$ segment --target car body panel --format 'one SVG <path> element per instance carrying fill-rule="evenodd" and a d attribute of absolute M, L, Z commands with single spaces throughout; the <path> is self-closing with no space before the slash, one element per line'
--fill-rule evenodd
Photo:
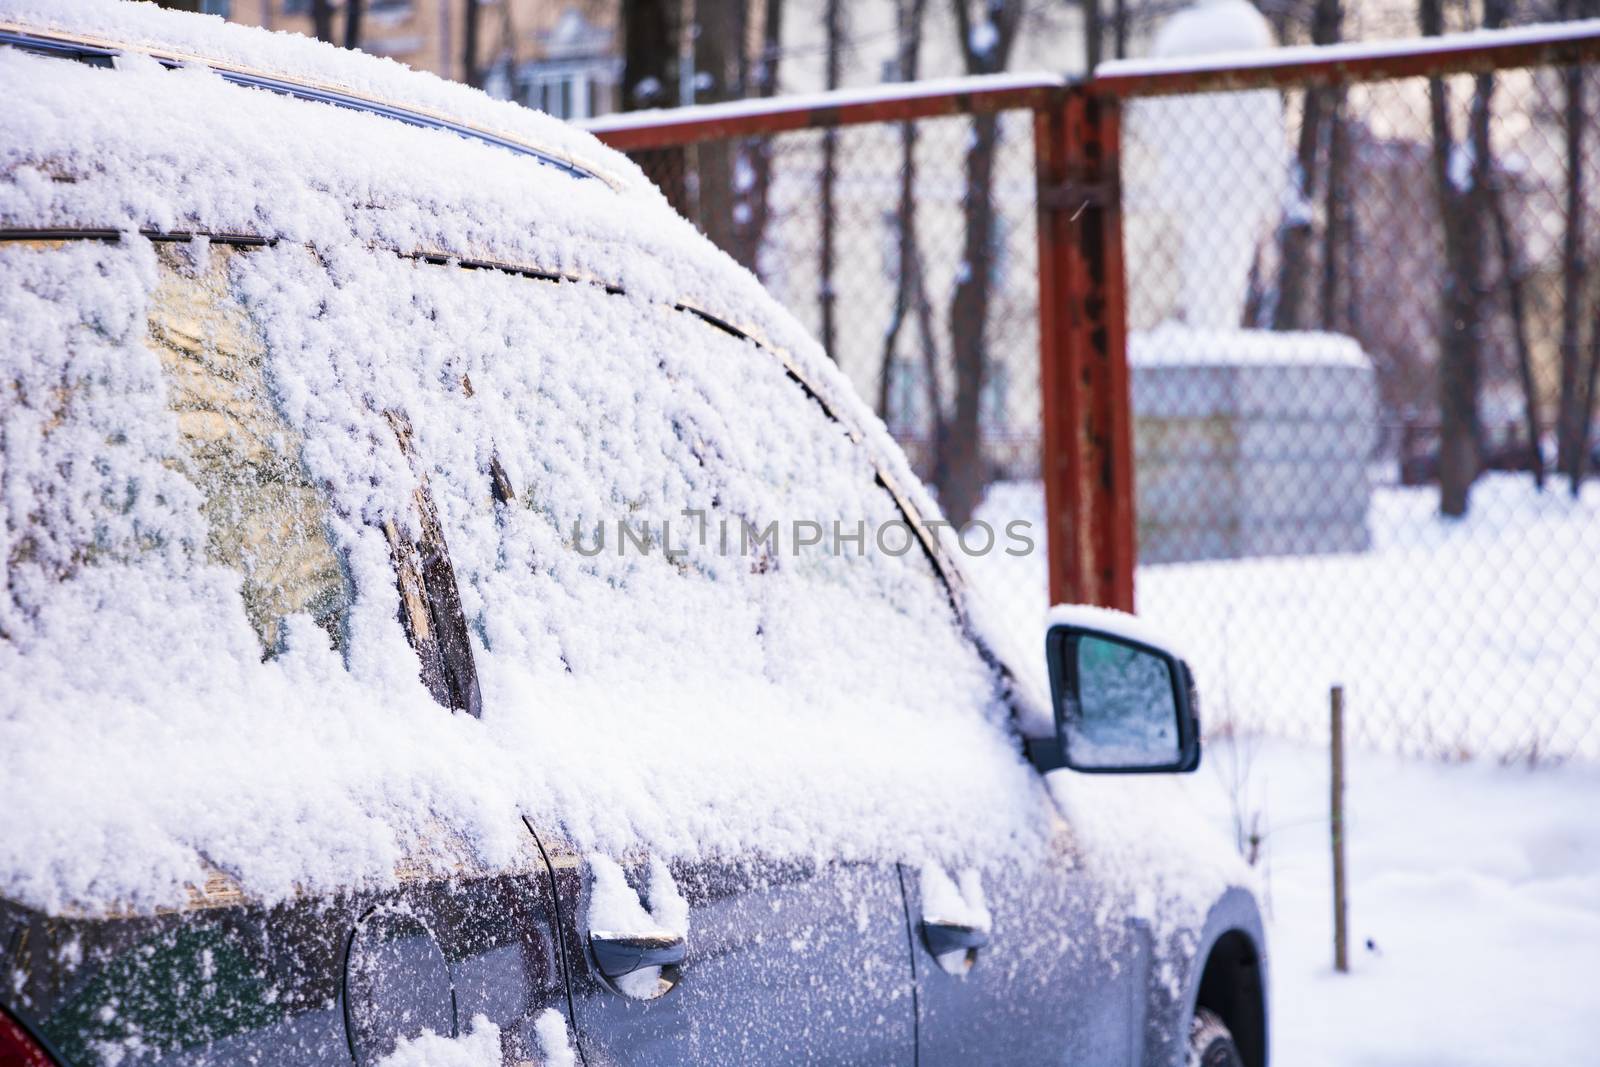
<path fill-rule="evenodd" d="M 566 1014 L 565 984 L 554 934 L 553 899 L 548 875 L 531 847 L 532 859 L 523 870 L 451 880 L 421 880 L 390 889 L 320 899 L 302 898 L 267 907 L 239 900 L 146 916 L 65 918 L 47 916 L 0 900 L 0 933 L 6 945 L 6 1001 L 54 1045 L 69 1067 L 131 1063 L 219 1065 L 240 1063 L 326 1065 L 374 1062 L 400 1038 L 413 1038 L 442 1020 L 461 1031 L 480 1013 L 501 1028 L 507 1052 L 529 1057 L 537 1047 L 532 1022 L 547 1008 Z M 352 1004 L 347 994 L 347 970 L 354 932 L 375 912 L 402 913 L 428 929 L 447 970 L 444 997 L 423 1002 L 414 991 L 390 985 L 384 1004 Z M 375 1016 L 358 1058 L 351 1047 L 363 1014 Z"/>
<path fill-rule="evenodd" d="M 557 849 L 551 855 L 563 910 L 566 953 L 571 963 L 573 1009 L 581 1045 L 589 1067 L 611 1064 L 710 1064 L 812 1062 L 851 1064 L 912 1064 L 916 1061 L 915 1012 L 903 906 L 896 869 L 886 865 L 746 861 L 672 864 L 674 880 L 689 906 L 688 953 L 674 987 L 652 1000 L 637 1000 L 611 989 L 599 975 L 587 945 L 590 878 L 583 858 Z M 633 885 L 648 883 L 643 859 L 623 863 Z"/>
<path fill-rule="evenodd" d="M 1081 861 L 1067 829 L 1053 810 L 1040 810 L 1040 820 L 1056 828 L 1049 851 L 981 874 L 982 894 L 993 921 L 988 944 L 976 951 L 968 968 L 951 973 L 931 954 L 925 937 L 918 936 L 919 1064 L 925 1067 L 981 1062 L 1130 1064 L 1136 1047 L 1134 974 L 1125 966 L 1129 943 L 1124 903 L 1107 893 Z M 920 879 L 909 871 L 906 882 L 909 910 L 914 924 L 929 916 Z"/>

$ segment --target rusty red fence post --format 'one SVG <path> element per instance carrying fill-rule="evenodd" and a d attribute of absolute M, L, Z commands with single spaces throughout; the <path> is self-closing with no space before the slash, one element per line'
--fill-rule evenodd
<path fill-rule="evenodd" d="M 1135 540 L 1130 387 L 1126 347 L 1126 286 L 1123 266 L 1119 169 L 1120 121 L 1116 99 L 1093 95 L 1079 85 L 1035 112 L 1039 258 L 1041 379 L 1043 425 L 1041 467 L 1045 498 L 1050 602 L 1077 602 L 1133 610 Z"/>

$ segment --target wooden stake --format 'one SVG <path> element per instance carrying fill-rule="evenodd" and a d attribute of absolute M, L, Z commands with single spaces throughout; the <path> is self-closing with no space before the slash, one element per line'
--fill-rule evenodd
<path fill-rule="evenodd" d="M 1348 944 L 1343 795 L 1344 785 L 1343 688 L 1335 685 L 1330 692 L 1331 714 L 1331 800 L 1330 819 L 1332 854 L 1334 921 L 1334 969 L 1340 973 L 1349 973 Z"/>

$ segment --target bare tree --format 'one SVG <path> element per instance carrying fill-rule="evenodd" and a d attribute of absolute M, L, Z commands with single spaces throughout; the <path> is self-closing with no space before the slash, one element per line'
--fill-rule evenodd
<path fill-rule="evenodd" d="M 1440 76 L 1428 79 L 1436 191 L 1444 233 L 1445 265 L 1441 310 L 1438 380 L 1440 420 L 1439 469 L 1441 514 L 1455 518 L 1467 514 L 1471 487 L 1481 470 L 1481 434 L 1478 400 L 1483 334 L 1484 286 L 1482 272 L 1484 257 L 1484 222 L 1487 214 L 1489 105 L 1494 85 L 1493 74 L 1477 75 L 1469 122 L 1470 163 L 1465 167 L 1450 129 L 1448 88 Z M 1420 0 L 1420 21 L 1423 34 L 1434 37 L 1443 32 L 1442 0 Z"/>
<path fill-rule="evenodd" d="M 885 331 L 878 387 L 877 409 L 879 416 L 889 423 L 892 387 L 896 374 L 896 348 L 901 331 L 913 306 L 915 282 L 912 276 L 918 265 L 919 251 L 917 246 L 915 200 L 917 165 L 916 157 L 917 131 L 914 121 L 900 123 L 901 161 L 899 192 L 895 218 L 897 245 L 896 291 L 889 324 Z M 895 78 L 903 82 L 916 81 L 920 72 L 920 56 L 925 0 L 896 0 L 896 26 L 898 49 L 895 65 Z M 940 413 L 936 410 L 932 417 L 938 421 Z"/>
<path fill-rule="evenodd" d="M 481 55 L 481 28 L 482 0 L 465 0 L 462 48 L 462 78 L 465 83 L 476 88 L 482 88 L 484 83 L 484 72 Z"/>
<path fill-rule="evenodd" d="M 1557 468 L 1568 476 L 1572 494 L 1578 494 L 1587 436 L 1585 425 L 1593 389 L 1585 388 L 1590 377 L 1584 372 L 1583 307 L 1589 272 L 1585 252 L 1584 218 L 1587 209 L 1584 182 L 1584 140 L 1588 117 L 1584 73 L 1581 66 L 1569 66 L 1562 72 L 1565 94 L 1563 119 L 1566 153 L 1566 222 L 1562 250 L 1563 304 L 1557 406 Z M 1563 18 L 1577 18 L 1594 5 L 1578 0 L 1565 0 L 1560 7 Z"/>
<path fill-rule="evenodd" d="M 916 209 L 917 163 L 916 158 L 917 126 L 908 120 L 900 128 L 902 157 L 898 203 L 896 212 L 897 270 L 895 299 L 885 336 L 879 383 L 878 412 L 888 422 L 890 418 L 891 392 L 896 373 L 895 351 L 908 316 L 915 315 L 924 374 L 925 401 L 929 420 L 929 478 L 937 485 L 948 479 L 948 428 L 944 413 L 944 391 L 941 379 L 941 361 L 930 301 L 927 295 L 918 232 Z M 926 0 L 897 0 L 896 19 L 900 45 L 895 74 L 902 81 L 916 81 L 920 75 L 920 53 Z"/>
<path fill-rule="evenodd" d="M 1544 490 L 1545 472 L 1540 442 L 1542 433 L 1538 399 L 1528 327 L 1526 280 L 1527 273 L 1521 262 L 1506 204 L 1506 179 L 1494 163 L 1485 121 L 1477 151 L 1482 155 L 1485 173 L 1491 177 L 1486 193 L 1490 204 L 1498 255 L 1506 289 L 1507 303 L 1517 361 L 1519 383 L 1523 394 L 1525 429 L 1528 447 L 1528 463 L 1538 489 Z M 1508 0 L 1484 0 L 1484 29 L 1498 29 L 1504 25 L 1508 12 Z"/>
<path fill-rule="evenodd" d="M 1340 103 L 1336 90 L 1309 86 L 1303 93 L 1302 113 L 1293 178 L 1295 184 L 1294 195 L 1279 230 L 1280 254 L 1276 301 L 1273 307 L 1273 327 L 1282 330 L 1304 329 L 1310 325 L 1311 317 L 1306 305 L 1309 292 L 1314 223 L 1312 205 L 1317 183 L 1319 151 L 1328 112 L 1337 110 Z M 1312 42 L 1319 45 L 1337 43 L 1342 37 L 1343 12 L 1340 0 L 1316 0 L 1312 12 Z M 1330 180 L 1330 199 L 1334 184 Z"/>
<path fill-rule="evenodd" d="M 677 85 L 680 30 L 677 0 L 622 0 L 620 13 L 622 30 L 624 59 L 621 99 L 622 111 L 670 106 L 669 87 Z M 655 182 L 671 205 L 682 214 L 689 214 L 689 198 L 684 149 L 679 147 L 638 151 L 632 157 Z"/>
<path fill-rule="evenodd" d="M 1103 53 L 1105 23 L 1101 0 L 1081 0 L 1083 11 L 1085 54 L 1085 73 L 1091 76 L 1100 63 Z"/>
<path fill-rule="evenodd" d="M 364 11 L 364 0 L 345 0 L 345 23 L 343 41 L 343 47 L 350 49 L 355 49 L 359 47 L 361 38 L 362 20 Z"/>
<path fill-rule="evenodd" d="M 332 0 L 311 0 L 311 8 L 313 33 L 316 38 L 325 42 L 334 43 L 334 10 Z"/>
<path fill-rule="evenodd" d="M 993 199 L 994 168 L 1000 137 L 998 117 L 992 113 L 974 116 L 965 158 L 964 233 L 963 254 L 949 311 L 955 391 L 950 413 L 948 466 L 943 480 L 936 482 L 945 516 L 959 527 L 969 521 L 981 498 L 988 478 L 982 448 L 981 397 L 987 371 L 987 329 L 991 300 L 996 221 Z M 1006 69 L 1024 11 L 1024 0 L 984 0 L 981 19 L 974 22 L 968 0 L 952 0 L 964 67 L 969 75 L 993 74 Z"/>
<path fill-rule="evenodd" d="M 753 271 L 759 271 L 759 251 L 764 240 L 769 220 L 769 197 L 772 169 L 772 141 L 770 137 L 758 137 L 745 142 L 742 148 L 744 161 L 750 176 L 748 184 L 736 191 L 737 211 L 734 220 L 735 235 L 734 258 Z M 776 94 L 779 83 L 784 0 L 764 0 L 761 51 L 754 68 L 753 79 L 755 96 L 769 98 Z"/>
<path fill-rule="evenodd" d="M 834 285 L 836 221 L 834 199 L 836 173 L 837 132 L 831 127 L 824 131 L 822 141 L 822 161 L 819 176 L 820 237 L 818 295 L 821 323 L 821 342 L 825 352 L 836 360 L 834 311 L 836 295 Z M 839 88 L 843 15 L 842 0 L 826 0 L 825 15 L 826 57 L 826 89 L 833 90 Z"/>
<path fill-rule="evenodd" d="M 746 69 L 744 46 L 747 28 L 746 0 L 695 0 L 696 32 L 694 39 L 697 88 L 695 102 L 715 102 L 740 98 L 745 95 L 744 77 Z M 699 222 L 702 231 L 719 247 L 731 252 L 735 249 L 733 164 L 734 144 L 725 138 L 700 143 L 695 149 L 698 182 Z"/>

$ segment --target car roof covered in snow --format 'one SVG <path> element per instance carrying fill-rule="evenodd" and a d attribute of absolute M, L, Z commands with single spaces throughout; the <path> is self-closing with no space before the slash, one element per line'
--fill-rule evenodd
<path fill-rule="evenodd" d="M 417 124 L 430 124 L 543 157 L 557 166 L 616 185 L 648 183 L 621 157 L 549 116 L 379 56 L 343 49 L 299 35 L 244 26 L 211 15 L 195 16 L 145 4 L 19 1 L 0 4 L 0 42 L 84 58 L 130 54 L 146 55 L 170 66 L 201 65 L 239 84 L 251 84 L 387 115 Z"/>

